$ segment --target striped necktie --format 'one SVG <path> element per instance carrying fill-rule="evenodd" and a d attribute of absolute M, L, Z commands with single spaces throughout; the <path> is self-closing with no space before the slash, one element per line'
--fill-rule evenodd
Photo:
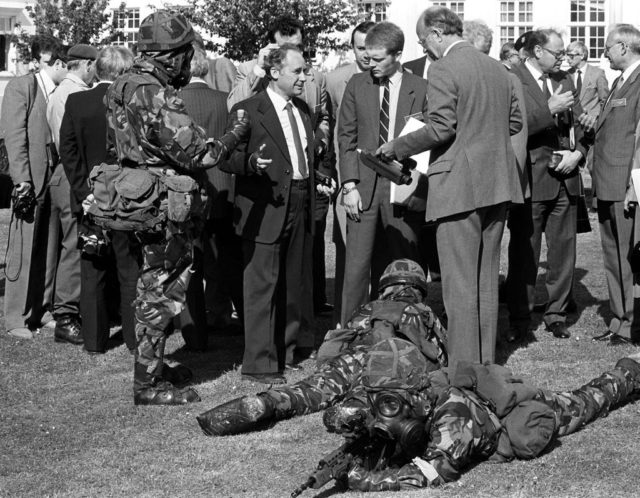
<path fill-rule="evenodd" d="M 306 178 L 309 174 L 307 170 L 305 155 L 301 140 L 298 126 L 292 108 L 291 102 L 287 102 L 286 106 L 285 106 L 293 133 L 294 143 L 296 151 L 298 158 L 298 170 L 302 178 Z"/>
<path fill-rule="evenodd" d="M 387 142 L 389 138 L 389 121 L 390 123 L 389 110 L 389 82 L 388 78 L 383 79 L 385 80 L 380 80 L 380 84 L 384 88 L 383 92 L 383 96 L 380 108 L 380 116 L 379 139 L 379 146 Z"/>

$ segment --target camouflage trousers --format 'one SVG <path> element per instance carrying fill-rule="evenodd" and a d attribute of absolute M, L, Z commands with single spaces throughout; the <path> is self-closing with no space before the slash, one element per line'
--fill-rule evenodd
<path fill-rule="evenodd" d="M 135 306 L 135 329 L 136 341 L 134 379 L 134 391 L 153 385 L 156 379 L 162 376 L 164 352 L 168 328 L 174 317 L 182 311 L 185 305 L 186 293 L 190 278 L 193 258 L 194 238 L 191 233 L 175 233 L 165 239 L 154 235 L 159 240 L 149 239 L 142 239 L 142 254 L 143 260 L 140 274 L 137 283 Z"/>

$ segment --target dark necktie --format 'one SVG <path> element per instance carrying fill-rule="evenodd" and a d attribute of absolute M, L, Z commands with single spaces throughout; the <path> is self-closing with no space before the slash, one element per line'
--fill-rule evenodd
<path fill-rule="evenodd" d="M 380 117 L 379 140 L 379 146 L 387 142 L 389 137 L 389 79 L 385 79 L 380 81 L 380 85 L 384 88 L 383 92 L 383 96 L 380 108 Z"/>
<path fill-rule="evenodd" d="M 551 93 L 547 84 L 548 76 L 547 74 L 543 74 L 543 75 L 539 77 L 539 78 L 542 83 L 542 90 L 546 100 L 548 101 L 551 97 Z"/>
<path fill-rule="evenodd" d="M 578 95 L 580 95 L 582 86 L 582 82 L 581 71 L 579 68 L 577 71 L 576 88 Z"/>
<path fill-rule="evenodd" d="M 305 153 L 303 149 L 298 126 L 292 108 L 291 102 L 288 102 L 285 107 L 287 112 L 290 123 L 292 130 L 296 152 L 298 157 L 298 170 L 302 177 L 302 178 L 306 178 L 308 174 L 305 157 Z"/>

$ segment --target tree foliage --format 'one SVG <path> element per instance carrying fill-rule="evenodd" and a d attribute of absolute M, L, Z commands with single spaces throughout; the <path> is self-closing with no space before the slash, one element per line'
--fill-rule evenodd
<path fill-rule="evenodd" d="M 347 30 L 355 24 L 356 14 L 351 0 L 191 0 L 191 7 L 185 12 L 194 24 L 203 28 L 211 34 L 226 38 L 226 42 L 221 49 L 231 58 L 242 60 L 251 59 L 268 41 L 268 26 L 274 18 L 287 14 L 296 17 L 304 23 L 306 48 L 314 49 L 325 48 L 336 48 L 336 40 L 329 35 L 333 32 Z"/>

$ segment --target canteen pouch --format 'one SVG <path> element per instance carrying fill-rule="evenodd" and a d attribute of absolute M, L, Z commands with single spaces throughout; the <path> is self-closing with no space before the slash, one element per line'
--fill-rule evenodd
<path fill-rule="evenodd" d="M 118 215 L 124 218 L 128 218 L 152 206 L 159 196 L 158 177 L 146 169 L 141 169 L 123 168 L 115 183 L 115 189 L 120 197 L 117 207 Z"/>
<path fill-rule="evenodd" d="M 167 190 L 167 216 L 170 221 L 175 222 L 184 222 L 201 207 L 201 201 L 198 183 L 192 177 L 184 175 L 168 175 L 161 178 Z"/>
<path fill-rule="evenodd" d="M 89 177 L 90 188 L 95 198 L 95 203 L 100 210 L 104 212 L 114 212 L 118 194 L 115 188 L 115 184 L 116 180 L 122 171 L 121 165 L 103 163 L 93 167 Z"/>

